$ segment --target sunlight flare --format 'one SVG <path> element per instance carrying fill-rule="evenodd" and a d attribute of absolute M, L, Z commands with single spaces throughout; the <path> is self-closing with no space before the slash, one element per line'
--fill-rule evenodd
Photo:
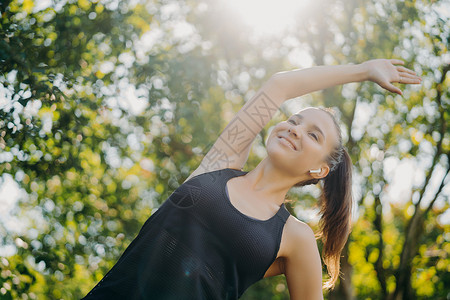
<path fill-rule="evenodd" d="M 226 2 L 237 14 L 243 21 L 246 24 L 254 30 L 256 34 L 263 36 L 280 33 L 287 28 L 293 25 L 296 17 L 302 10 L 306 9 L 307 0 L 281 0 L 275 1 L 259 0 L 228 0 Z"/>

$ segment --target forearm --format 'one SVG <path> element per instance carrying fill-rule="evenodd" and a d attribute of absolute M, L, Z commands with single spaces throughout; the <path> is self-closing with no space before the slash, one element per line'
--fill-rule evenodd
<path fill-rule="evenodd" d="M 290 71 L 280 72 L 273 75 L 273 79 L 276 83 L 277 88 L 284 99 L 286 100 L 304 95 L 316 91 L 334 86 L 352 82 L 360 82 L 368 79 L 368 69 L 361 64 L 356 65 L 321 66 L 319 66 L 303 69 Z"/>

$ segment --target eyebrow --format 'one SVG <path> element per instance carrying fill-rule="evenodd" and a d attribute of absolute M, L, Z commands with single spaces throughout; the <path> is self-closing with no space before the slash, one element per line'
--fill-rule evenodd
<path fill-rule="evenodd" d="M 322 136 L 325 141 L 326 139 L 325 134 L 323 132 L 316 124 L 313 124 L 312 127 L 319 132 Z M 292 115 L 296 117 L 300 120 L 304 120 L 304 117 L 302 115 L 298 114 L 297 114 Z"/>

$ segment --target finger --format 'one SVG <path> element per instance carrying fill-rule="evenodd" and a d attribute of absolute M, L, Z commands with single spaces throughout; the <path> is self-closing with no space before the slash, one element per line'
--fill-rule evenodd
<path fill-rule="evenodd" d="M 416 75 L 418 74 L 414 71 L 401 66 L 398 66 L 397 69 L 400 73 L 401 72 L 407 73 L 412 75 Z"/>
<path fill-rule="evenodd" d="M 402 92 L 399 88 L 395 88 L 390 91 L 392 92 L 402 96 Z"/>
<path fill-rule="evenodd" d="M 400 72 L 399 75 L 403 77 L 414 78 L 420 78 L 419 76 L 412 74 L 404 72 Z"/>
<path fill-rule="evenodd" d="M 416 75 L 416 72 L 413 71 L 402 66 L 397 66 L 397 70 L 403 72 L 408 73 L 414 75 Z"/>
<path fill-rule="evenodd" d="M 400 81 L 399 82 L 399 83 L 406 84 L 420 84 L 421 82 L 422 81 L 418 78 L 412 78 L 404 76 L 402 76 Z"/>
<path fill-rule="evenodd" d="M 402 91 L 400 89 L 393 85 L 389 83 L 390 84 L 386 84 L 386 86 L 384 88 L 390 91 L 390 92 L 397 93 L 397 94 L 402 95 Z"/>
<path fill-rule="evenodd" d="M 390 59 L 390 62 L 393 64 L 399 64 L 404 65 L 404 61 L 396 59 Z"/>
<path fill-rule="evenodd" d="M 407 78 L 415 80 L 422 81 L 422 80 L 419 76 L 408 74 L 410 73 L 402 73 L 399 75 L 403 78 Z"/>
<path fill-rule="evenodd" d="M 418 74 L 414 71 L 409 69 L 406 69 L 406 72 L 410 74 L 416 75 Z"/>

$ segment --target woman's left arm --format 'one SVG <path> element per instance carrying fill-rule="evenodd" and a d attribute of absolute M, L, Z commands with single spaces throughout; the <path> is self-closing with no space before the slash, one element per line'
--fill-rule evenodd
<path fill-rule="evenodd" d="M 288 249 L 283 261 L 284 265 L 281 268 L 285 274 L 291 300 L 323 300 L 322 283 L 322 266 L 315 236 L 311 228 L 306 224 L 292 218 L 289 218 L 286 226 L 288 226 Z"/>
<path fill-rule="evenodd" d="M 384 88 L 390 91 L 401 95 L 402 93 L 400 89 L 392 84 L 396 82 L 406 84 L 419 84 L 421 80 L 414 71 L 408 69 L 402 66 L 405 62 L 395 59 L 375 59 L 359 64 L 352 65 L 318 66 L 304 69 L 275 73 L 274 77 L 280 89 L 284 93 L 283 98 L 289 99 L 334 86 L 353 82 L 372 81 Z"/>

